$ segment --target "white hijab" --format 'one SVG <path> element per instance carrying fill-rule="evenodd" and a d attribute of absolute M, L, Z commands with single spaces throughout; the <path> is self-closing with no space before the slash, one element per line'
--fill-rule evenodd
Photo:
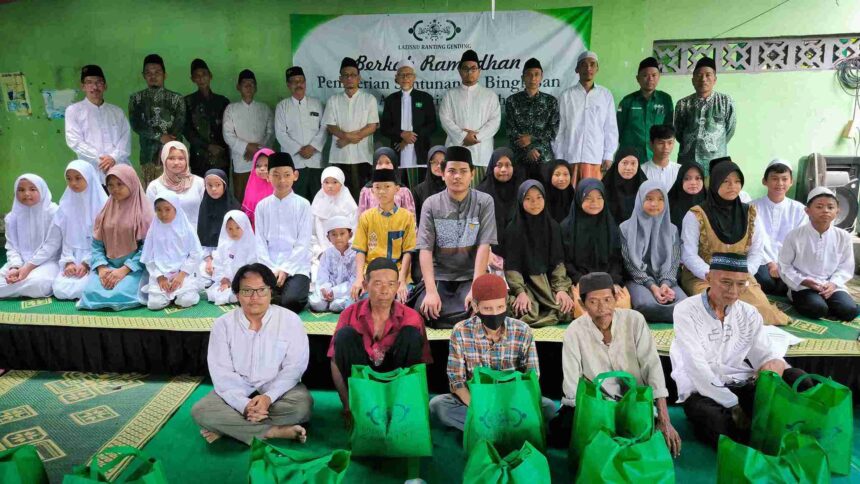
<path fill-rule="evenodd" d="M 5 216 L 6 228 L 6 236 L 9 242 L 20 254 L 23 262 L 27 263 L 46 239 L 53 218 L 58 208 L 56 204 L 52 202 L 52 194 L 43 178 L 34 174 L 27 173 L 18 177 L 15 182 L 13 194 L 13 206 L 11 212 Z M 40 195 L 40 201 L 30 208 L 17 200 L 17 190 L 21 180 L 26 180 L 34 184 Z"/>
<path fill-rule="evenodd" d="M 54 225 L 58 226 L 63 236 L 64 244 L 75 249 L 86 250 L 91 248 L 94 221 L 107 201 L 108 197 L 101 185 L 99 173 L 94 166 L 83 160 L 74 160 L 67 165 L 65 173 L 71 170 L 77 171 L 86 179 L 87 187 L 83 192 L 77 193 L 67 187 L 64 192 L 59 202 L 59 208 L 53 220 Z"/>
<path fill-rule="evenodd" d="M 217 247 L 213 254 L 213 265 L 219 273 L 231 278 L 240 267 L 247 264 L 264 261 L 267 256 L 267 250 L 263 241 L 255 234 L 248 217 L 242 210 L 231 210 L 226 213 L 223 219 Z M 230 219 L 236 222 L 244 232 L 239 240 L 234 240 L 229 237 L 227 230 L 227 223 Z"/>
<path fill-rule="evenodd" d="M 141 262 L 145 264 L 154 264 L 162 274 L 178 271 L 192 253 L 203 253 L 194 225 L 193 227 L 181 207 L 177 195 L 172 192 L 162 192 L 153 203 L 153 207 L 160 199 L 172 204 L 176 212 L 174 220 L 168 224 L 163 223 L 156 216 L 153 220 L 145 239 L 141 257 Z"/>
<path fill-rule="evenodd" d="M 338 195 L 334 196 L 327 195 L 322 188 L 318 191 L 313 200 L 312 205 L 312 214 L 317 218 L 323 221 L 335 216 L 344 216 L 352 220 L 356 220 L 357 204 L 344 184 L 345 180 L 345 176 L 343 172 L 340 168 L 330 166 L 323 170 L 320 180 L 324 182 L 326 178 L 333 178 L 337 180 L 341 183 L 342 187 Z"/>

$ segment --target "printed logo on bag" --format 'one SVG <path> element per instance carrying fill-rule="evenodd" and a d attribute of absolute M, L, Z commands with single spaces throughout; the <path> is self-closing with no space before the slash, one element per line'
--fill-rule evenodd
<path fill-rule="evenodd" d="M 789 423 L 785 426 L 786 432 L 791 432 L 798 431 L 804 434 L 810 435 L 820 442 L 822 442 L 836 439 L 838 435 L 844 432 L 838 427 L 824 428 L 818 427 L 808 428 L 806 419 L 791 423 Z"/>
<path fill-rule="evenodd" d="M 423 20 L 417 21 L 408 31 L 415 39 L 422 42 L 426 40 L 435 41 L 443 40 L 450 41 L 454 39 L 462 30 L 452 20 L 448 19 L 440 21 L 438 19 L 434 19 L 428 23 Z"/>
<path fill-rule="evenodd" d="M 380 426 L 392 423 L 399 423 L 405 420 L 411 410 L 408 406 L 400 404 L 394 404 L 391 408 L 376 406 L 369 410 L 366 415 L 374 425 Z"/>
<path fill-rule="evenodd" d="M 490 428 L 504 428 L 502 427 L 515 428 L 522 425 L 528 414 L 516 408 L 507 408 L 509 409 L 496 410 L 488 409 L 479 419 L 485 427 Z"/>

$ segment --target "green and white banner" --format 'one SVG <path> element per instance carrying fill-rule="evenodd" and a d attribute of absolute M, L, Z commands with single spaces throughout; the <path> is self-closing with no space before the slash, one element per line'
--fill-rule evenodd
<path fill-rule="evenodd" d="M 463 52 L 471 48 L 478 53 L 482 70 L 481 84 L 499 94 L 501 102 L 508 96 L 522 90 L 521 76 L 524 63 L 533 56 L 542 62 L 544 77 L 542 91 L 557 95 L 577 81 L 574 69 L 577 56 L 589 47 L 592 22 L 592 9 L 586 7 L 534 11 L 497 11 L 493 19 L 490 12 L 470 13 L 440 13 L 324 16 L 316 15 L 290 15 L 293 64 L 303 67 L 306 76 L 308 91 L 324 101 L 342 89 L 339 79 L 339 67 L 343 57 L 355 57 L 361 69 L 361 87 L 381 99 L 399 88 L 394 81 L 397 62 L 407 57 L 415 64 L 417 77 L 415 88 L 429 92 L 439 101 L 446 90 L 461 84 L 456 66 Z"/>

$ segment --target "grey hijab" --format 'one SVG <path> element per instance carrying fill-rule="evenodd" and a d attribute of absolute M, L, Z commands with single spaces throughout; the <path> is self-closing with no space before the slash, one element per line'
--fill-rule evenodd
<path fill-rule="evenodd" d="M 661 279 L 672 271 L 674 248 L 679 242 L 678 230 L 671 222 L 667 191 L 656 181 L 651 180 L 645 182 L 640 186 L 636 196 L 633 212 L 631 217 L 620 225 L 620 230 L 627 248 L 628 264 L 640 269 L 644 272 L 655 277 L 655 282 L 659 285 Z M 644 212 L 643 207 L 647 194 L 655 190 L 660 190 L 664 198 L 664 209 L 659 215 L 652 217 Z M 645 257 L 650 251 L 650 260 L 646 262 Z"/>

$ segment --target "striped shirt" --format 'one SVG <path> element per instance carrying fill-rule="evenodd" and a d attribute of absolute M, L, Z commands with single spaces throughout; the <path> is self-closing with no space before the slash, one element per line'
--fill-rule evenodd
<path fill-rule="evenodd" d="M 457 324 L 453 329 L 449 344 L 449 354 L 447 366 L 448 379 L 452 390 L 466 388 L 466 382 L 472 378 L 472 373 L 476 367 L 486 367 L 496 370 L 513 370 L 524 372 L 534 369 L 539 376 L 539 364 L 533 335 L 530 327 L 522 321 L 507 317 L 500 341 L 494 343 L 488 338 L 478 315 Z"/>

